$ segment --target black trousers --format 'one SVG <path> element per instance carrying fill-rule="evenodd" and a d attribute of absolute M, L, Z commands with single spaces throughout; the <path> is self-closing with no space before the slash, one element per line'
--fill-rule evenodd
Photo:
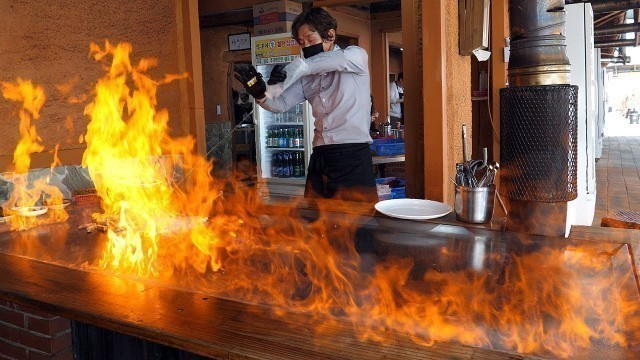
<path fill-rule="evenodd" d="M 350 201 L 373 202 L 378 202 L 376 186 L 373 171 L 372 158 L 368 143 L 362 144 L 339 144 L 318 146 L 313 149 L 308 168 L 305 191 L 305 198 L 326 198 Z"/>

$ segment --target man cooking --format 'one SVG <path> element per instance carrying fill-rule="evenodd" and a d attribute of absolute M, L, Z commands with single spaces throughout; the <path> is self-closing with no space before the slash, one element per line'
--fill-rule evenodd
<path fill-rule="evenodd" d="M 368 143 L 372 142 L 369 132 L 371 102 L 370 97 L 370 77 L 368 67 L 368 56 L 365 50 L 355 45 L 342 49 L 335 44 L 337 21 L 323 8 L 312 8 L 297 16 L 292 25 L 292 35 L 302 47 L 304 62 L 308 68 L 307 73 L 276 97 L 265 97 L 266 85 L 253 66 L 239 71 L 236 76 L 263 109 L 274 112 L 283 112 L 306 100 L 310 102 L 315 120 L 314 127 L 313 150 L 308 168 L 305 191 L 305 197 L 317 197 L 356 201 L 377 202 L 377 195 L 372 164 L 372 159 Z M 284 66 L 275 66 L 270 75 L 269 86 L 285 81 L 287 75 Z"/>

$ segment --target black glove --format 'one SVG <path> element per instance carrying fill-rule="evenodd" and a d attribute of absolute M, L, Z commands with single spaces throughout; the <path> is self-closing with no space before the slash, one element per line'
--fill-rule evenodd
<path fill-rule="evenodd" d="M 248 93 L 256 99 L 261 99 L 265 97 L 266 85 L 262 77 L 262 74 L 258 73 L 254 66 L 248 65 L 249 66 L 238 68 L 235 72 L 234 77 L 240 82 L 242 83 Z"/>
<path fill-rule="evenodd" d="M 287 73 L 285 69 L 285 65 L 284 65 L 278 64 L 280 65 L 275 65 L 270 74 L 270 78 L 267 82 L 268 85 L 274 85 L 281 82 L 284 82 L 287 77 Z"/>

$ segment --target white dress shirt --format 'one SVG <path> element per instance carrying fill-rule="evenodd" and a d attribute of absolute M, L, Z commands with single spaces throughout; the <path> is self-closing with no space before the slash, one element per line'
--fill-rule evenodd
<path fill-rule="evenodd" d="M 341 49 L 336 45 L 333 51 L 323 52 L 312 57 L 304 60 L 309 69 L 309 75 L 305 75 L 282 92 L 278 97 L 265 99 L 260 105 L 265 109 L 272 112 L 284 112 L 301 102 L 308 100 L 312 106 L 314 119 L 314 130 L 313 147 L 322 145 L 356 143 L 368 143 L 373 142 L 369 134 L 371 101 L 370 94 L 370 78 L 368 64 L 368 56 L 365 50 L 356 46 L 350 46 L 345 49 Z"/>
<path fill-rule="evenodd" d="M 390 84 L 389 94 L 390 98 L 390 110 L 389 115 L 393 117 L 401 118 L 402 116 L 400 97 L 400 95 L 403 91 L 402 87 L 399 87 L 395 81 Z"/>

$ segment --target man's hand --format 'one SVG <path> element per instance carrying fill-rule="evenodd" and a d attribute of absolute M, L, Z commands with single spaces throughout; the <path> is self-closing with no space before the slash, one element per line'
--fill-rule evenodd
<path fill-rule="evenodd" d="M 254 97 L 255 99 L 260 100 L 265 97 L 266 85 L 263 79 L 261 74 L 257 72 L 257 71 L 253 65 L 249 65 L 247 66 L 238 68 L 235 72 L 234 76 L 238 81 L 242 83 L 248 93 Z"/>
<path fill-rule="evenodd" d="M 284 71 L 285 65 L 280 64 L 279 65 L 275 65 L 270 74 L 270 78 L 267 82 L 268 85 L 274 85 L 281 82 L 284 82 L 287 77 L 287 73 L 285 69 Z"/>

